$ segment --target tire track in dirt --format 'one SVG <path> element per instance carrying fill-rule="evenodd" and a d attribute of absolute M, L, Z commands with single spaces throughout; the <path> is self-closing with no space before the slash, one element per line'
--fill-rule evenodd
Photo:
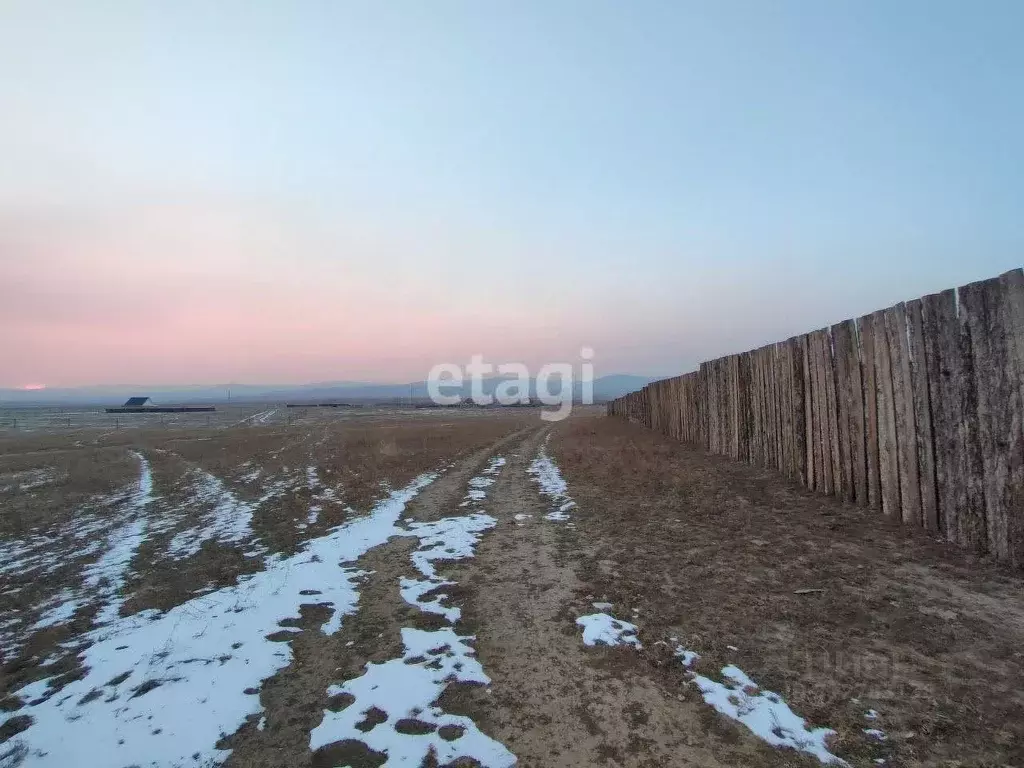
<path fill-rule="evenodd" d="M 481 729 L 513 751 L 522 766 L 589 766 L 604 764 L 626 766 L 745 765 L 755 748 L 747 739 L 709 734 L 705 722 L 708 714 L 702 707 L 679 700 L 681 675 L 656 674 L 631 648 L 584 648 L 575 623 L 577 616 L 593 612 L 587 588 L 575 572 L 580 545 L 574 528 L 543 519 L 550 506 L 526 471 L 550 430 L 540 429 L 530 434 L 515 450 L 493 488 L 486 510 L 498 520 L 496 527 L 481 539 L 474 560 L 451 565 L 444 574 L 459 583 L 464 612 L 463 631 L 475 633 L 477 656 L 493 681 L 489 690 L 466 686 L 451 686 L 439 701 L 443 709 L 472 717 Z M 570 515 L 585 515 L 585 510 L 574 509 Z"/>
<path fill-rule="evenodd" d="M 358 612 L 343 619 L 340 631 L 329 637 L 318 630 L 325 618 L 325 610 L 312 605 L 303 607 L 301 619 L 293 624 L 302 631 L 281 639 L 291 640 L 294 663 L 263 683 L 260 693 L 264 714 L 253 718 L 220 746 L 234 749 L 225 768 L 277 768 L 282 765 L 322 768 L 329 766 L 378 766 L 384 758 L 355 740 L 340 741 L 313 752 L 309 749 L 310 733 L 323 719 L 324 710 L 339 711 L 350 703 L 341 697 L 328 697 L 328 686 L 361 676 L 367 663 L 380 663 L 403 656 L 402 627 L 433 631 L 449 625 L 442 616 L 422 611 L 404 600 L 399 590 L 401 577 L 415 574 L 410 555 L 419 543 L 415 537 L 393 537 L 387 544 L 372 549 L 352 565 L 367 572 L 360 587 Z M 492 457 L 516 448 L 531 430 L 522 430 L 504 437 L 458 461 L 407 505 L 403 519 L 426 522 L 457 514 L 469 482 Z M 445 592 L 457 599 L 459 586 L 445 588 Z M 366 728 L 373 727 L 373 716 L 367 717 Z"/>

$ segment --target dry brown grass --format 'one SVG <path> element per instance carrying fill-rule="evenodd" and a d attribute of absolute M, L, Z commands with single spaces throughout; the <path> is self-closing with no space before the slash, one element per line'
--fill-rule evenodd
<path fill-rule="evenodd" d="M 121 612 L 128 614 L 149 608 L 168 610 L 200 592 L 235 582 L 240 576 L 262 568 L 262 557 L 245 556 L 249 546 L 206 541 L 198 553 L 183 560 L 169 559 L 166 549 L 175 533 L 197 525 L 211 506 L 196 497 L 196 481 L 205 471 L 223 483 L 226 491 L 242 502 L 256 503 L 272 482 L 282 482 L 280 493 L 258 505 L 252 523 L 254 538 L 265 553 L 292 553 L 305 541 L 344 521 L 351 514 L 364 512 L 390 488 L 402 487 L 420 473 L 437 469 L 522 427 L 529 415 L 511 411 L 449 421 L 432 416 L 421 418 L 321 418 L 313 422 L 233 429 L 121 430 L 114 433 L 77 433 L 71 441 L 56 434 L 0 437 L 0 543 L 30 542 L 41 555 L 41 561 L 0 576 L 0 617 L 15 617 L 24 631 L 65 588 L 80 588 L 83 570 L 97 555 L 83 551 L 90 544 L 105 541 L 119 503 L 106 507 L 102 498 L 126 499 L 139 475 L 139 464 L 132 452 L 141 453 L 151 464 L 154 496 L 148 513 L 153 520 L 174 519 L 173 527 L 150 535 L 134 556 L 123 591 L 127 600 Z M 95 609 L 86 606 L 63 625 L 31 632 L 20 654 L 0 660 L 0 707 L 5 694 L 41 676 L 40 663 L 58 650 L 58 644 L 88 629 Z M 308 467 L 315 468 L 321 487 L 336 491 L 336 500 L 324 504 L 315 524 L 305 524 L 314 500 L 304 476 Z M 76 523 L 87 513 L 100 520 L 95 534 L 84 540 L 73 538 Z M 24 490 L 19 485 L 47 472 L 50 481 Z M 259 479 L 246 482 L 241 475 L 258 468 Z"/>
<path fill-rule="evenodd" d="M 703 654 L 700 669 L 714 673 L 727 663 L 736 663 L 763 686 L 783 694 L 797 712 L 840 731 L 833 750 L 867 766 L 880 756 L 890 765 L 1024 765 L 1024 603 L 1021 577 L 970 557 L 865 510 L 806 492 L 772 473 L 708 455 L 618 419 L 573 419 L 551 445 L 582 511 L 578 519 L 587 588 L 619 605 L 640 608 L 648 658 L 668 675 L 680 675 L 678 664 L 653 642 L 677 635 L 683 644 Z M 879 744 L 864 736 L 864 728 L 884 729 L 889 739 Z M 873 723 L 862 716 L 871 707 L 881 714 Z M 802 588 L 821 588 L 824 592 L 798 595 Z M 779 764 L 776 752 L 765 762 Z"/>

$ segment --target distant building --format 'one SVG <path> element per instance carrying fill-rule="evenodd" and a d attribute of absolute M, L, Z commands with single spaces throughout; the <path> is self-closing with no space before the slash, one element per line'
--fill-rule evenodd
<path fill-rule="evenodd" d="M 149 396 L 133 396 L 126 401 L 123 406 L 114 408 L 106 408 L 106 413 L 172 413 L 195 412 L 208 412 L 216 410 L 213 406 L 157 406 Z"/>

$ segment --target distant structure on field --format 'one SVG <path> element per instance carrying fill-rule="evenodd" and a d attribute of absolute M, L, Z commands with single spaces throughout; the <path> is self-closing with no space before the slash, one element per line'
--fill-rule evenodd
<path fill-rule="evenodd" d="M 322 407 L 345 408 L 353 408 L 356 406 L 351 403 L 341 402 L 312 402 L 308 403 L 287 403 L 286 408 L 309 408 Z"/>
<path fill-rule="evenodd" d="M 172 413 L 195 412 L 210 412 L 215 410 L 214 406 L 160 406 L 154 403 L 149 396 L 132 396 L 120 407 L 105 408 L 106 413 Z"/>

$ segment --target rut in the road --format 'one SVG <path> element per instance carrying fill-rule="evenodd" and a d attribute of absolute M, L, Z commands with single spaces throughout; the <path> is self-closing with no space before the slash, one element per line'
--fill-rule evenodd
<path fill-rule="evenodd" d="M 464 556 L 481 532 L 494 523 L 485 521 L 479 494 L 489 491 L 489 482 L 503 467 L 494 458 L 515 449 L 525 434 L 520 432 L 505 438 L 449 467 L 408 506 L 400 535 L 371 550 L 353 565 L 364 572 L 357 613 L 345 618 L 339 633 L 330 638 L 315 630 L 323 619 L 313 606 L 306 609 L 298 626 L 304 630 L 291 639 L 295 663 L 264 684 L 260 698 L 266 709 L 265 719 L 250 724 L 229 741 L 234 749 L 229 765 L 241 766 L 315 765 L 380 765 L 385 759 L 417 765 L 430 754 L 444 762 L 470 756 L 489 766 L 511 765 L 516 759 L 498 742 L 489 738 L 468 718 L 430 706 L 454 678 L 481 684 L 487 680 L 472 652 L 472 643 L 457 624 L 459 587 L 436 576 L 433 565 L 447 549 L 446 557 Z"/>

